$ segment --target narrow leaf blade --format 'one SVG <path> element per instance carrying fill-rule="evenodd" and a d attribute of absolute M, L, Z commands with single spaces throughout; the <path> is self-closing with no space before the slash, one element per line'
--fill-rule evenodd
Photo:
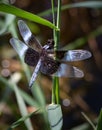
<path fill-rule="evenodd" d="M 22 117 L 15 122 L 9 127 L 12 128 L 12 129 L 17 127 L 18 126 L 22 123 L 33 115 L 37 113 L 39 110 L 38 108 L 37 110 L 23 117 Z"/>
<path fill-rule="evenodd" d="M 101 109 L 98 122 L 97 127 L 97 129 L 95 130 L 102 130 L 102 109 Z"/>
<path fill-rule="evenodd" d="M 54 29 L 57 27 L 53 26 L 55 25 L 51 23 L 51 22 L 40 17 L 31 13 L 18 8 L 11 5 L 6 4 L 2 3 L 0 3 L 0 11 L 3 12 L 15 15 L 19 17 L 27 19 L 40 24 L 47 26 Z"/>

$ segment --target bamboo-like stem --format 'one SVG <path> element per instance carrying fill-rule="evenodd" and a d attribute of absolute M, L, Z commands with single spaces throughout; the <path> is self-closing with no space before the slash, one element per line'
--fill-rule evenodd
<path fill-rule="evenodd" d="M 56 91 L 55 87 L 56 88 L 55 82 L 55 78 L 54 76 L 53 81 L 52 94 L 52 103 L 55 103 L 56 102 L 55 89 Z M 51 0 L 52 9 L 52 13 L 53 23 L 55 26 L 55 17 L 54 4 L 54 0 Z M 53 31 L 54 42 L 56 38 L 55 37 L 55 28 Z"/>
<path fill-rule="evenodd" d="M 56 31 L 56 37 L 55 48 L 58 49 L 60 41 L 60 22 L 61 10 L 61 0 L 58 0 L 58 4 L 57 17 L 57 24 L 56 22 L 57 26 L 57 27 L 59 30 Z M 60 102 L 59 89 L 59 78 L 57 77 L 55 77 L 56 85 L 56 103 L 59 104 Z"/>
<path fill-rule="evenodd" d="M 60 19 L 61 5 L 61 0 L 58 0 L 58 4 L 57 17 L 57 21 L 55 21 L 55 17 L 54 4 L 54 0 L 51 0 L 52 6 L 52 10 L 53 24 L 55 24 L 58 29 L 59 30 L 55 30 L 55 28 L 53 32 L 54 36 L 54 40 L 55 42 L 54 49 L 57 50 L 59 45 L 60 37 Z M 53 80 L 52 96 L 52 103 L 56 103 L 59 104 L 60 102 L 59 98 L 60 100 L 59 95 L 59 78 L 58 77 L 54 77 Z"/>

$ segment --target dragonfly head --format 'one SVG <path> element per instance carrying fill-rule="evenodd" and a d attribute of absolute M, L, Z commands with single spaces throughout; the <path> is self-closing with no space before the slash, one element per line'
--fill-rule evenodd
<path fill-rule="evenodd" d="M 53 49 L 54 47 L 54 40 L 52 39 L 48 39 L 47 44 L 49 47 L 48 49 Z"/>

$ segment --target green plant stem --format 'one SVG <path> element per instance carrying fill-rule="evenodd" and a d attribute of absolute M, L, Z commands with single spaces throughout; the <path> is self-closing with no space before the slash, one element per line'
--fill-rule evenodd
<path fill-rule="evenodd" d="M 57 17 L 57 28 L 61 29 L 60 28 L 60 21 L 61 17 L 60 19 L 61 15 L 61 0 L 58 0 L 58 4 Z M 57 34 L 60 34 L 60 30 L 56 31 L 59 33 Z M 58 37 L 57 39 L 59 40 L 61 38 Z M 58 43 L 57 42 L 57 44 L 58 44 Z"/>
<path fill-rule="evenodd" d="M 52 12 L 53 20 L 53 24 L 55 24 L 55 26 L 59 29 L 57 30 L 54 29 L 54 33 L 53 31 L 54 35 L 54 40 L 55 42 L 54 49 L 57 50 L 59 45 L 60 37 L 60 20 L 61 6 L 61 0 L 58 0 L 58 5 L 57 16 L 57 20 L 55 23 L 55 15 L 54 4 L 54 0 L 51 1 L 52 5 Z M 54 77 L 53 80 L 52 96 L 52 103 L 56 103 L 59 104 L 60 102 L 59 98 L 60 100 L 59 95 L 59 78 L 58 77 Z"/>
<path fill-rule="evenodd" d="M 55 26 L 55 17 L 54 4 L 54 0 L 51 0 L 52 9 L 52 13 L 53 23 Z"/>
<path fill-rule="evenodd" d="M 55 78 L 54 76 L 53 81 L 52 94 L 52 103 L 56 104 L 55 103 L 56 101 L 55 90 L 56 90 L 55 87 L 56 87 L 55 82 Z M 51 0 L 52 9 L 52 13 L 53 23 L 55 26 L 55 17 L 54 4 L 54 0 Z M 53 29 L 53 34 L 54 40 L 55 42 L 55 29 Z"/>
<path fill-rule="evenodd" d="M 61 0 L 58 0 L 58 4 L 57 17 L 57 27 L 59 30 L 55 30 L 56 34 L 55 32 L 56 37 L 55 48 L 58 49 L 60 40 L 60 22 L 61 10 Z M 59 104 L 60 102 L 59 89 L 59 78 L 57 77 L 55 77 L 56 85 L 56 103 Z"/>

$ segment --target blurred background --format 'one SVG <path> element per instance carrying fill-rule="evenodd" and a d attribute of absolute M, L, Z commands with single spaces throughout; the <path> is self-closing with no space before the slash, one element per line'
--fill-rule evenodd
<path fill-rule="evenodd" d="M 80 126 L 86 122 L 85 118 L 82 116 L 81 111 L 85 112 L 92 121 L 96 120 L 99 114 L 102 104 L 102 42 L 102 10 L 98 9 L 86 8 L 73 8 L 68 10 L 62 11 L 61 16 L 61 33 L 60 40 L 61 38 L 60 45 L 61 47 L 65 47 L 69 49 L 84 49 L 89 50 L 92 54 L 91 58 L 80 62 L 76 62 L 73 64 L 83 70 L 85 75 L 84 78 L 80 79 L 70 78 L 72 79 L 66 78 L 59 78 L 60 88 L 60 93 L 61 103 L 63 114 L 63 126 L 62 130 L 74 130 L 74 127 Z M 16 78 L 18 86 L 23 90 L 29 94 L 32 95 L 28 87 L 28 83 L 25 75 L 23 71 L 23 68 L 17 54 L 10 44 L 9 39 L 13 36 L 18 35 L 19 39 L 21 39 L 17 26 L 18 17 L 14 17 L 8 14 L 0 13 L 0 75 L 7 80 L 9 80 L 11 76 L 16 73 L 18 74 Z M 20 118 L 20 114 L 14 92 L 4 83 L 0 79 L 0 113 L 4 113 L 0 115 L 0 129 L 5 130 L 8 126 L 19 118 Z M 52 7 L 50 1 L 44 0 L 39 1 L 37 0 L 18 0 L 14 1 L 11 1 L 14 6 L 35 14 L 38 14 Z M 38 38 L 42 45 L 46 44 L 47 40 L 53 37 L 53 31 L 49 28 L 29 21 L 25 20 L 27 24 L 31 29 L 32 33 Z M 42 74 L 38 76 L 37 81 L 40 85 L 40 86 L 45 98 L 46 104 L 51 104 L 51 98 L 52 78 Z M 34 130 L 38 130 L 41 129 L 42 123 L 42 119 L 39 119 L 39 115 L 35 115 L 37 116 L 32 117 L 32 122 L 34 122 Z M 63 5 L 71 3 L 81 2 L 86 0 L 63 0 L 62 3 Z M 52 22 L 52 15 L 42 16 Z M 13 32 L 11 26 L 12 22 L 14 26 Z M 27 105 L 29 112 L 31 108 Z M 22 126 L 16 129 L 22 129 Z M 91 130 L 90 126 L 87 128 Z M 30 68 L 32 72 L 32 70 L 34 69 Z M 24 129 L 27 129 L 24 127 L 23 125 Z"/>

